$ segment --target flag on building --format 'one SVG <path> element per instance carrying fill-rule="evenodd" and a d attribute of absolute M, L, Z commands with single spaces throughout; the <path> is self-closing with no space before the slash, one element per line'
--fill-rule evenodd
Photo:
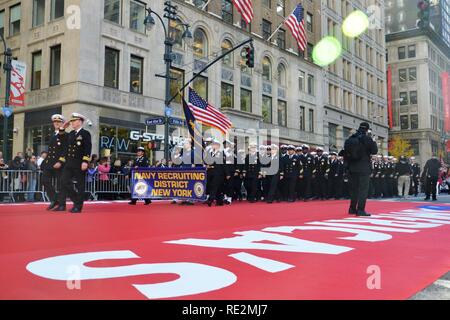
<path fill-rule="evenodd" d="M 291 31 L 293 36 L 296 40 L 299 47 L 302 51 L 305 51 L 307 44 L 307 35 L 305 30 L 304 9 L 302 5 L 298 4 L 292 13 L 285 22 L 287 26 Z"/>
<path fill-rule="evenodd" d="M 234 5 L 241 14 L 243 18 L 246 22 L 248 24 L 250 23 L 254 16 L 252 1 L 253 0 L 233 0 Z"/>
<path fill-rule="evenodd" d="M 202 98 L 191 88 L 189 88 L 189 94 L 188 101 L 187 105 L 194 119 L 194 122 L 197 122 L 207 126 L 213 127 L 219 130 L 225 134 L 232 126 L 231 122 L 226 115 L 221 112 L 212 106 L 206 101 Z M 188 124 L 190 119 L 186 118 Z"/>

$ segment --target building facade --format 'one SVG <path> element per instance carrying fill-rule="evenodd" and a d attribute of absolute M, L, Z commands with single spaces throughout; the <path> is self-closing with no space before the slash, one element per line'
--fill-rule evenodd
<path fill-rule="evenodd" d="M 439 36 L 432 29 L 424 30 L 414 29 L 406 31 L 394 33 L 387 35 L 388 66 L 392 71 L 392 85 L 393 127 L 391 131 L 391 136 L 398 135 L 409 142 L 418 160 L 423 164 L 432 156 L 445 156 L 445 143 L 447 138 L 444 131 L 444 102 L 442 82 L 443 72 L 450 72 L 450 49 Z"/>
<path fill-rule="evenodd" d="M 380 153 L 386 154 L 388 137 L 386 86 L 384 23 L 384 1 L 366 0 L 355 1 L 339 0 L 321 1 L 321 29 L 322 36 L 332 35 L 342 43 L 343 49 L 342 55 L 339 59 L 324 70 L 324 79 L 323 94 L 325 98 L 324 109 L 324 117 L 325 145 L 335 151 L 341 149 L 345 140 L 351 133 L 353 128 L 357 127 L 361 121 L 370 121 L 373 133 L 377 140 Z M 357 38 L 351 39 L 342 34 L 341 28 L 343 21 L 353 10 L 360 10 L 366 13 L 369 8 L 374 13 L 368 31 Z"/>
<path fill-rule="evenodd" d="M 246 68 L 241 49 L 213 66 L 195 80 L 192 86 L 202 96 L 229 116 L 237 129 L 278 129 L 280 143 L 307 144 L 333 150 L 341 149 L 345 138 L 364 120 L 372 121 L 382 150 L 386 149 L 387 132 L 384 91 L 377 92 L 377 86 L 384 88 L 384 44 L 375 31 L 370 31 L 357 40 L 349 41 L 342 58 L 327 70 L 320 68 L 312 62 L 311 55 L 313 47 L 323 35 L 336 35 L 344 16 L 354 9 L 367 7 L 366 1 L 303 1 L 308 39 L 307 52 L 300 52 L 290 32 L 282 23 L 299 2 L 292 0 L 273 0 L 253 1 L 255 17 L 250 25 L 246 25 L 230 0 L 173 0 L 183 23 L 188 23 L 193 34 L 193 44 L 189 45 L 182 40 L 183 29 L 177 24 L 169 26 L 169 32 L 175 43 L 174 50 L 175 58 L 171 72 L 171 95 L 175 94 L 184 83 L 222 52 L 252 36 L 256 50 L 255 69 Z M 143 24 L 148 6 L 163 16 L 165 1 L 113 0 L 88 1 L 78 0 L 0 0 L 0 32 L 4 32 L 8 46 L 13 49 L 13 57 L 27 63 L 26 104 L 25 108 L 16 108 L 10 120 L 10 139 L 14 153 L 25 150 L 36 153 L 46 149 L 48 142 L 46 137 L 52 131 L 49 120 L 52 113 L 61 113 L 67 117 L 73 112 L 85 114 L 89 119 L 87 128 L 93 136 L 93 153 L 126 159 L 132 156 L 139 145 L 149 148 L 149 141 L 164 141 L 164 128 L 160 126 L 146 126 L 145 119 L 164 115 L 165 80 L 157 76 L 165 73 L 163 27 L 157 22 L 153 30 L 147 31 Z M 172 117 L 183 118 L 181 100 L 177 96 L 172 105 Z M 169 131 L 176 137 L 187 136 L 187 129 L 173 125 Z M 163 156 L 162 151 L 148 152 L 154 160 Z M 5 85 L 3 73 L 0 86 Z"/>

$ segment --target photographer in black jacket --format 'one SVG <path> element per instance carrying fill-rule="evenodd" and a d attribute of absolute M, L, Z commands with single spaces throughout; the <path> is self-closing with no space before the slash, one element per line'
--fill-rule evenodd
<path fill-rule="evenodd" d="M 371 155 L 378 153 L 378 147 L 372 137 L 367 134 L 370 128 L 369 124 L 363 121 L 356 133 L 346 140 L 343 153 L 345 162 L 348 168 L 349 176 L 351 200 L 349 214 L 355 214 L 358 216 L 369 216 L 371 215 L 365 212 L 365 207 L 368 194 L 370 174 L 371 174 Z"/>

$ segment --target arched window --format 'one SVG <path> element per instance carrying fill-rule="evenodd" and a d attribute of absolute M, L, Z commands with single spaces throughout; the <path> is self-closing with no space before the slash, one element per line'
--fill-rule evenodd
<path fill-rule="evenodd" d="M 208 41 L 207 37 L 205 33 L 202 29 L 198 28 L 197 28 L 194 33 L 194 41 L 193 48 L 194 56 L 197 58 L 207 58 L 208 56 Z"/>
<path fill-rule="evenodd" d="M 178 21 L 174 20 L 170 20 L 169 31 L 170 37 L 174 42 L 174 46 L 177 48 L 183 49 L 183 39 L 182 37 L 184 32 L 184 28 L 182 24 Z"/>
<path fill-rule="evenodd" d="M 263 70 L 262 74 L 263 78 L 263 80 L 267 81 L 271 81 L 272 79 L 272 68 L 271 63 L 268 57 L 264 57 L 263 61 L 262 62 Z"/>
<path fill-rule="evenodd" d="M 223 64 L 227 66 L 232 68 L 234 59 L 233 58 L 233 53 L 230 53 L 222 59 Z M 221 45 L 222 53 L 222 54 L 229 50 L 233 47 L 232 42 L 226 39 L 224 40 L 223 40 Z"/>
<path fill-rule="evenodd" d="M 278 66 L 277 70 L 278 76 L 278 85 L 284 87 L 286 87 L 286 69 L 284 65 L 280 63 Z"/>

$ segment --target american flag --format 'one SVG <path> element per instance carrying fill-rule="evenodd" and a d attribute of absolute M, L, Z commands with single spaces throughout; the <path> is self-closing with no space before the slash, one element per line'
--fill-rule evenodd
<path fill-rule="evenodd" d="M 233 2 L 236 7 L 241 14 L 243 18 L 246 22 L 248 24 L 250 23 L 254 16 L 252 1 L 253 0 L 233 0 Z"/>
<path fill-rule="evenodd" d="M 299 48 L 304 52 L 307 44 L 307 37 L 305 29 L 304 10 L 303 6 L 300 4 L 298 4 L 295 9 L 285 22 L 285 23 L 291 31 L 298 44 Z"/>
<path fill-rule="evenodd" d="M 203 99 L 191 88 L 189 88 L 189 98 L 188 105 L 194 116 L 196 121 L 209 126 L 216 128 L 225 133 L 232 127 L 231 121 L 222 113 L 218 110 L 211 106 L 208 102 Z"/>

